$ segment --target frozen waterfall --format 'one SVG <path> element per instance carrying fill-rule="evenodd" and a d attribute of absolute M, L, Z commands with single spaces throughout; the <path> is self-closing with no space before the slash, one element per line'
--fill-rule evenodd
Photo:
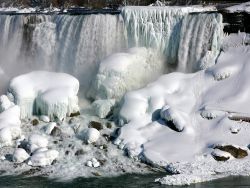
<path fill-rule="evenodd" d="M 80 80 L 82 88 L 87 88 L 93 76 L 95 76 L 97 69 L 101 60 L 107 56 L 119 52 L 124 52 L 127 48 L 136 47 L 148 47 L 153 48 L 166 57 L 166 62 L 176 71 L 189 72 L 206 67 L 210 59 L 215 59 L 219 52 L 220 42 L 222 35 L 222 19 L 220 14 L 216 13 L 208 13 L 204 11 L 212 11 L 215 9 L 208 7 L 124 7 L 119 15 L 102 14 L 82 15 L 73 16 L 71 15 L 38 15 L 0 15 L 0 66 L 8 80 L 14 76 L 34 70 L 44 70 L 64 72 L 74 75 Z M 0 88 L 5 87 L 0 84 Z"/>

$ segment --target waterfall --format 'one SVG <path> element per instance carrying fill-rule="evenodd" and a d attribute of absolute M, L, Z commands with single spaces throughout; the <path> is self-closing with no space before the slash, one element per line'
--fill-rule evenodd
<path fill-rule="evenodd" d="M 196 7 L 124 7 L 121 11 L 121 15 L 99 14 L 71 16 L 73 15 L 34 15 L 30 14 L 24 15 L 0 15 L 0 68 L 4 70 L 5 76 L 9 79 L 16 75 L 34 70 L 44 70 L 64 72 L 74 75 L 80 80 L 82 87 L 87 89 L 91 80 L 95 75 L 101 60 L 112 53 L 122 52 L 128 48 L 145 46 L 154 49 L 165 56 L 167 63 L 173 67 L 174 71 L 191 72 L 201 68 L 206 68 L 210 58 L 213 59 L 218 55 L 222 33 L 222 22 L 221 15 L 217 13 L 209 13 L 203 12 L 214 10 L 210 8 Z M 3 83 L 1 83 L 0 88 L 3 88 Z"/>
<path fill-rule="evenodd" d="M 176 70 L 184 72 L 192 72 L 204 67 L 198 67 L 197 64 L 203 58 L 205 62 L 205 51 L 207 50 L 211 51 L 211 58 L 217 56 L 219 52 L 219 45 L 222 38 L 222 18 L 220 14 L 216 13 L 208 13 L 204 12 L 213 10 L 207 6 L 207 8 L 191 7 L 126 7 L 122 9 L 122 14 L 124 18 L 124 22 L 126 26 L 128 38 L 128 43 L 129 47 L 140 46 L 144 46 L 156 49 L 160 52 L 165 54 L 166 58 L 168 64 L 174 64 L 177 68 Z M 191 64 L 191 70 L 187 70 L 186 64 Z"/>
<path fill-rule="evenodd" d="M 99 15 L 82 15 L 78 16 L 62 15 L 0 15 L 0 64 L 7 75 L 11 77 L 21 73 L 36 69 L 43 70 L 58 71 L 72 74 L 82 81 L 82 85 L 86 86 L 94 75 L 100 61 L 105 57 L 113 53 L 122 51 L 127 48 L 125 31 L 123 21 L 120 15 L 98 14 Z"/>

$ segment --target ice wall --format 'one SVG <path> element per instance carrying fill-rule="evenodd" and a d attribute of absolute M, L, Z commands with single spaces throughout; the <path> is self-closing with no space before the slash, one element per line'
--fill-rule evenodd
<path fill-rule="evenodd" d="M 213 57 L 218 55 L 219 44 L 222 36 L 222 18 L 220 14 L 216 13 L 207 13 L 204 11 L 214 11 L 213 7 L 138 7 L 126 7 L 122 9 L 122 13 L 127 31 L 129 47 L 138 46 L 144 46 L 156 49 L 165 54 L 168 63 L 177 65 L 180 71 L 186 71 L 186 64 L 191 64 L 192 71 L 198 70 L 197 69 L 196 63 L 206 56 L 205 51 L 210 50 Z"/>

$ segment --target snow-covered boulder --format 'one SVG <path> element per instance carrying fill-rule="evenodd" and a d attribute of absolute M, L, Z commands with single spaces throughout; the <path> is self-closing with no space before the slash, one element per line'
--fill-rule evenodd
<path fill-rule="evenodd" d="M 79 89 L 79 83 L 77 79 L 67 74 L 63 73 L 58 73 L 42 71 L 35 71 L 30 73 L 19 76 L 11 80 L 9 88 L 9 92 L 13 94 L 15 100 L 15 104 L 19 105 L 21 109 L 21 119 L 25 118 L 30 117 L 34 114 L 37 115 L 47 115 L 52 119 L 61 120 L 72 113 L 79 111 L 77 94 Z"/>
<path fill-rule="evenodd" d="M 99 139 L 100 135 L 100 133 L 97 129 L 93 128 L 89 128 L 84 130 L 83 131 L 81 136 L 86 143 L 91 143 L 95 142 Z"/>
<path fill-rule="evenodd" d="M 159 56 L 155 51 L 151 49 L 147 49 L 142 47 L 143 48 L 133 48 L 129 49 L 126 53 L 119 53 L 113 54 L 101 62 L 97 75 L 88 94 L 89 97 L 96 99 L 119 99 L 128 91 L 139 88 L 146 85 L 146 84 L 155 79 L 165 71 L 165 63 L 162 57 Z"/>
<path fill-rule="evenodd" d="M 51 165 L 54 160 L 59 156 L 59 152 L 55 150 L 52 150 L 44 149 L 42 150 L 37 150 L 30 158 L 28 162 L 28 165 L 33 166 L 46 166 Z"/>
<path fill-rule="evenodd" d="M 2 147 L 4 146 L 8 146 L 13 144 L 13 140 L 18 138 L 21 134 L 21 130 L 20 125 L 21 125 L 20 116 L 20 109 L 18 106 L 14 105 L 9 108 L 1 113 L 0 114 L 0 146 Z"/>
<path fill-rule="evenodd" d="M 24 162 L 26 160 L 30 157 L 28 153 L 23 149 L 22 148 L 18 148 L 14 151 L 13 158 L 13 162 L 20 163 Z"/>
<path fill-rule="evenodd" d="M 97 100 L 92 103 L 92 106 L 96 115 L 101 118 L 105 118 L 111 111 L 114 106 L 116 101 L 114 99 L 110 99 L 108 100 Z"/>
<path fill-rule="evenodd" d="M 50 118 L 48 116 L 42 115 L 39 117 L 40 120 L 46 123 L 49 123 L 50 122 Z"/>
<path fill-rule="evenodd" d="M 230 153 L 217 149 L 215 149 L 211 154 L 214 158 L 215 160 L 220 161 L 226 161 L 230 159 L 230 158 L 234 158 L 233 157 Z"/>
<path fill-rule="evenodd" d="M 36 134 L 32 134 L 28 139 L 28 145 L 31 153 L 32 153 L 36 150 L 40 148 L 46 148 L 48 144 L 48 139 L 45 137 L 41 135 Z"/>

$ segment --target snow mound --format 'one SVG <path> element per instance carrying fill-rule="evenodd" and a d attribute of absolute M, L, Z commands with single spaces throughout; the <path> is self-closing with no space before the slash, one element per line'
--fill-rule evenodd
<path fill-rule="evenodd" d="M 146 84 L 155 79 L 164 72 L 165 68 L 163 58 L 159 57 L 152 49 L 148 49 L 141 47 L 143 48 L 133 48 L 129 49 L 126 53 L 119 53 L 113 54 L 101 62 L 97 75 L 93 83 L 88 95 L 92 98 L 97 99 L 120 99 L 128 91 L 139 88 L 146 85 Z"/>
<path fill-rule="evenodd" d="M 0 147 L 7 146 L 9 146 L 13 144 L 13 140 L 18 138 L 21 134 L 21 130 L 20 125 L 21 127 L 20 114 L 20 108 L 17 106 L 16 105 L 12 106 L 13 105 L 9 102 L 6 103 L 10 104 L 12 105 L 5 105 L 7 106 L 2 105 L 0 106 L 8 107 L 6 106 L 10 107 L 1 113 L 0 114 Z M 1 97 L 1 98 L 5 98 L 6 99 L 5 97 Z M 2 108 L 3 110 L 3 107 Z"/>
<path fill-rule="evenodd" d="M 61 120 L 72 113 L 79 111 L 77 94 L 79 89 L 79 83 L 77 79 L 67 74 L 63 73 L 57 73 L 42 71 L 35 71 L 30 73 L 19 76 L 11 80 L 9 88 L 9 92 L 13 95 L 15 100 L 15 104 L 19 105 L 21 109 L 21 117 L 22 119 L 30 117 L 34 114 L 39 115 L 47 115 L 52 119 Z"/>

